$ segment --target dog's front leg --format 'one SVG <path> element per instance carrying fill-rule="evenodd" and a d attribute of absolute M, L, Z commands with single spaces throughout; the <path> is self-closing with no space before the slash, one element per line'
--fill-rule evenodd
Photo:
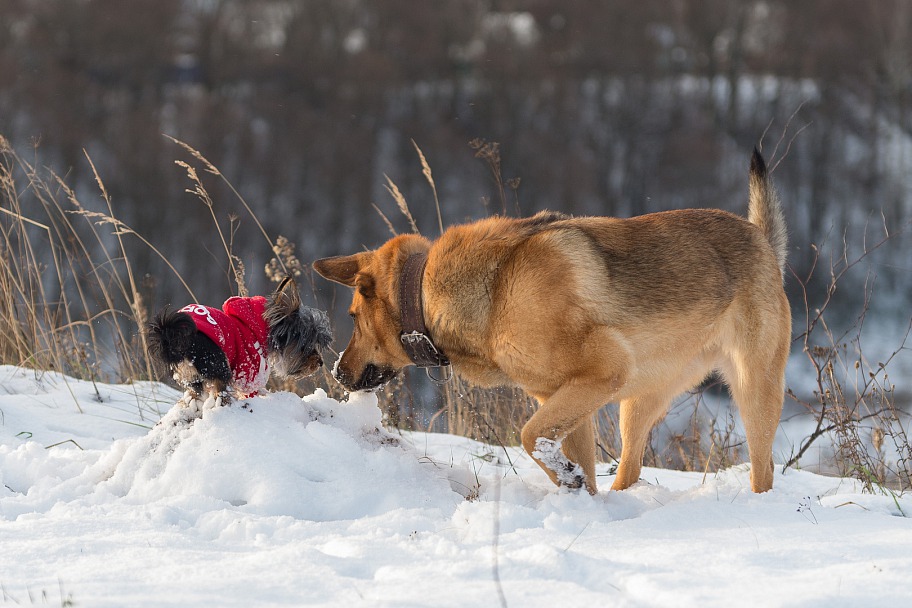
<path fill-rule="evenodd" d="M 523 428 L 521 434 L 524 448 L 542 468 L 556 485 L 577 489 L 584 485 L 589 493 L 594 495 L 597 491 L 595 473 L 595 439 L 592 415 L 603 405 L 609 401 L 619 382 L 615 379 L 600 379 L 588 380 L 572 379 L 546 399 L 540 399 L 542 405 Z"/>
<path fill-rule="evenodd" d="M 531 455 L 545 468 L 546 472 L 553 472 L 552 481 L 556 480 L 557 485 L 573 489 L 578 489 L 586 485 L 587 489 L 593 495 L 597 490 L 594 486 L 594 471 L 587 472 L 589 462 L 594 467 L 595 460 L 592 421 L 590 417 L 579 424 L 564 440 L 550 439 L 543 437 L 538 437 L 535 442 L 535 448 Z M 588 484 L 588 480 L 593 480 L 592 484 Z"/>
<path fill-rule="evenodd" d="M 226 385 L 221 381 L 217 379 L 209 379 L 204 384 L 204 390 L 207 395 L 206 403 L 207 407 L 218 407 L 222 405 L 228 405 L 231 401 Z"/>

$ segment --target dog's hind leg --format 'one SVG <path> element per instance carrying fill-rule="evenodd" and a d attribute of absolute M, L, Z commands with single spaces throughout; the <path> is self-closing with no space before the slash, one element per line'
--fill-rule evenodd
<path fill-rule="evenodd" d="M 742 306 L 750 312 L 739 314 L 740 324 L 734 333 L 735 339 L 729 342 L 720 361 L 720 370 L 740 411 L 745 430 L 751 464 L 751 487 L 754 492 L 766 492 L 773 487 L 773 473 L 772 448 L 782 411 L 785 386 L 785 371 L 791 344 L 791 322 L 788 302 L 781 288 L 777 294 L 771 287 L 765 292 L 758 292 L 751 301 Z"/>
<path fill-rule="evenodd" d="M 777 355 L 770 359 L 752 355 L 732 357 L 731 365 L 723 367 L 723 374 L 740 412 L 745 431 L 751 465 L 751 487 L 754 492 L 766 492 L 772 488 L 774 467 L 772 457 L 772 448 L 783 405 L 784 391 L 784 371 L 788 348 L 783 348 L 785 356 Z"/>

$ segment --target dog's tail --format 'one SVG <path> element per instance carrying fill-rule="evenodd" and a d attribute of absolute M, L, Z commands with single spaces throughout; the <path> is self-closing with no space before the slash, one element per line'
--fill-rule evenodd
<path fill-rule="evenodd" d="M 774 250 L 780 269 L 784 275 L 787 253 L 787 229 L 778 194 L 768 173 L 765 161 L 758 149 L 754 147 L 750 168 L 748 217 L 749 221 L 760 228 Z"/>
<path fill-rule="evenodd" d="M 156 314 L 149 324 L 147 334 L 149 351 L 153 358 L 157 359 L 167 364 L 176 364 L 183 360 L 187 353 L 191 352 L 197 330 L 195 322 L 188 314 L 166 308 Z"/>

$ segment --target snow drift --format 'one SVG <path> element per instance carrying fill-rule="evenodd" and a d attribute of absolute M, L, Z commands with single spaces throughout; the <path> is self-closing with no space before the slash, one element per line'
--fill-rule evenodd
<path fill-rule="evenodd" d="M 223 605 L 481 606 L 501 604 L 528 606 L 578 605 L 681 606 L 730 605 L 733 600 L 752 605 L 892 605 L 909 601 L 908 574 L 912 560 L 912 499 L 863 494 L 853 482 L 794 471 L 778 476 L 772 493 L 752 495 L 746 465 L 707 475 L 645 468 L 641 483 L 621 494 L 603 489 L 597 496 L 557 489 L 521 450 L 481 444 L 460 437 L 419 433 L 398 435 L 383 429 L 373 395 L 354 395 L 341 404 L 320 392 L 302 399 L 289 393 L 266 395 L 218 408 L 174 407 L 180 393 L 158 384 L 100 385 L 13 367 L 0 367 L 0 586 L 5 600 L 23 603 L 72 599 L 78 605 Z M 598 467 L 602 488 L 609 486 L 607 465 Z"/>

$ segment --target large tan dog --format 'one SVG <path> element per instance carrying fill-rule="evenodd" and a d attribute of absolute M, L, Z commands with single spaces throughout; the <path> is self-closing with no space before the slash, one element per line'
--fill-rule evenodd
<path fill-rule="evenodd" d="M 544 212 L 528 219 L 491 218 L 452 227 L 434 242 L 415 234 L 395 237 L 376 250 L 315 261 L 314 268 L 327 279 L 356 288 L 350 309 L 355 331 L 337 367 L 337 379 L 349 390 L 376 388 L 412 362 L 399 335 L 403 333 L 400 285 L 407 259 L 426 253 L 426 267 L 418 272 L 418 302 L 430 339 L 463 377 L 480 385 L 518 385 L 541 404 L 521 432 L 523 446 L 555 483 L 596 493 L 594 415 L 605 403 L 619 402 L 622 452 L 613 489 L 622 490 L 637 482 L 650 429 L 664 416 L 673 397 L 699 384 L 713 369 L 721 373 L 741 411 L 749 447 L 752 491 L 765 492 L 773 485 L 772 444 L 783 404 L 784 374 L 790 343 L 790 309 L 782 285 L 786 251 L 786 232 L 780 204 L 760 153 L 755 150 L 750 167 L 749 220 L 718 210 L 691 209 L 657 213 L 631 218 L 572 217 Z"/>

